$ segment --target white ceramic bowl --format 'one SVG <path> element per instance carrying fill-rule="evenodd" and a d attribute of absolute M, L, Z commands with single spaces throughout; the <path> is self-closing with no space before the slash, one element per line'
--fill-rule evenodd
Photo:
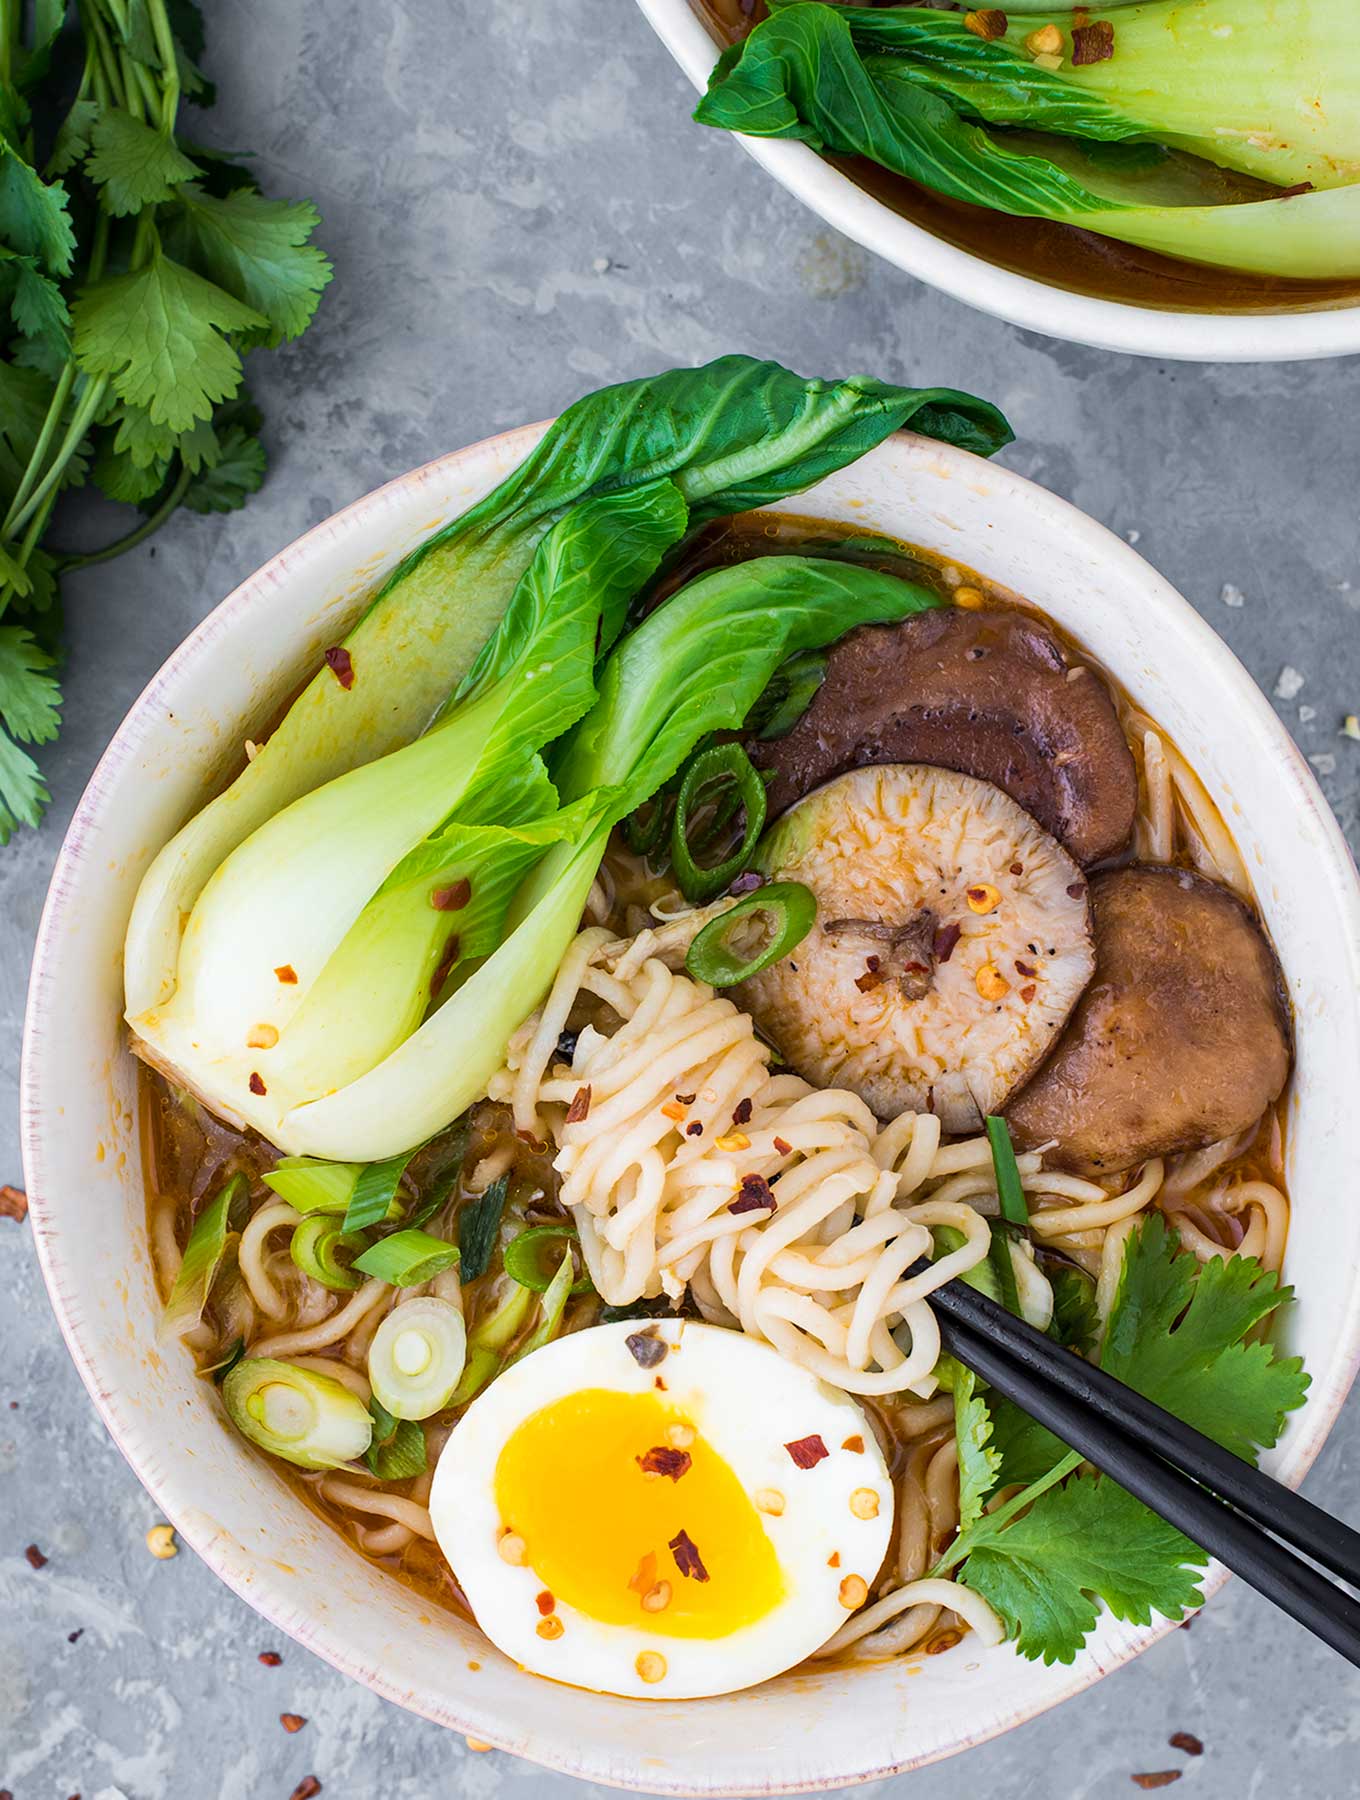
<path fill-rule="evenodd" d="M 739 136 L 738 140 L 775 179 L 841 233 L 917 278 L 975 307 L 1032 331 L 1097 348 L 1174 359 L 1201 361 L 1288 361 L 1360 352 L 1360 302 L 1278 312 L 1202 313 L 1118 302 L 1068 290 L 1010 270 L 948 242 L 898 213 L 805 145 L 791 140 Z M 696 0 L 638 0 L 639 7 L 698 91 L 704 91 L 722 41 Z"/>
<path fill-rule="evenodd" d="M 110 1432 L 167 1517 L 223 1579 L 276 1625 L 382 1695 L 466 1733 L 587 1779 L 673 1794 L 791 1792 L 851 1783 L 926 1763 L 1000 1732 L 1085 1687 L 1160 1635 L 1103 1619 L 1073 1667 L 1043 1669 L 1004 1648 L 780 1679 L 754 1691 L 693 1703 L 633 1702 L 558 1686 L 519 1671 L 476 1634 L 373 1569 L 305 1508 L 270 1466 L 231 1430 L 185 1354 L 155 1348 L 157 1305 L 145 1235 L 134 1069 L 120 1033 L 120 946 L 137 882 L 153 854 L 233 760 L 245 735 L 271 714 L 399 556 L 483 494 L 524 456 L 543 428 L 530 426 L 427 465 L 350 506 L 277 556 L 214 611 L 157 674 L 114 737 L 74 815 L 41 924 L 27 1017 L 22 1128 L 32 1220 L 50 1293 L 72 1354 Z M 1234 826 L 1286 970 L 1298 1024 L 1298 1066 L 1288 1143 L 1296 1210 L 1286 1271 L 1303 1296 L 1285 1325 L 1290 1345 L 1306 1357 L 1314 1385 L 1268 1466 L 1296 1481 L 1315 1457 L 1354 1375 L 1360 1338 L 1360 1209 L 1338 1202 L 1353 1186 L 1353 1108 L 1360 1077 L 1360 899 L 1345 844 L 1305 764 L 1247 674 L 1183 600 L 1126 545 L 1058 499 L 995 464 L 903 434 L 791 504 L 791 510 L 875 527 L 972 565 L 1037 602 L 1103 661 L 1185 750 Z"/>

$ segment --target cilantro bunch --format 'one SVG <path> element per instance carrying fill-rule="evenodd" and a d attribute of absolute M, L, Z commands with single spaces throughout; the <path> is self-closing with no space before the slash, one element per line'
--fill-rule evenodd
<path fill-rule="evenodd" d="M 1070 1664 L 1095 1622 L 1102 1599 L 1121 1620 L 1146 1625 L 1155 1611 L 1174 1620 L 1202 1602 L 1198 1579 L 1207 1559 L 1201 1549 L 1109 1478 L 1081 1468 L 1082 1458 L 1008 1400 L 982 1391 L 972 1372 L 956 1367 L 953 1378 L 960 1465 L 960 1533 L 932 1573 L 950 1572 L 989 1601 L 1025 1657 Z M 1098 1361 L 1104 1369 L 1238 1455 L 1254 1463 L 1258 1449 L 1275 1444 L 1290 1411 L 1301 1404 L 1309 1381 L 1298 1358 L 1283 1359 L 1255 1329 L 1293 1294 L 1252 1258 L 1218 1256 L 1201 1266 L 1155 1212 L 1129 1238 L 1119 1287 Z M 1071 1309 L 1074 1340 L 1091 1323 Z M 988 1512 L 988 1500 L 1009 1490 L 1007 1497 Z"/>
<path fill-rule="evenodd" d="M 311 203 L 267 199 L 247 170 L 179 135 L 180 103 L 211 104 L 214 91 L 196 66 L 205 46 L 201 15 L 191 0 L 0 0 L 0 845 L 20 823 L 36 826 L 50 795 L 25 745 L 49 742 L 58 732 L 61 694 L 52 672 L 62 648 L 58 579 L 67 570 L 102 561 L 146 539 L 181 505 L 200 513 L 235 510 L 260 486 L 266 471 L 259 416 L 242 387 L 242 353 L 295 338 L 308 324 L 332 270 L 324 254 L 308 242 L 319 218 Z M 46 537 L 59 495 L 89 481 L 112 500 L 140 507 L 144 519 L 114 542 L 84 555 L 63 555 Z"/>

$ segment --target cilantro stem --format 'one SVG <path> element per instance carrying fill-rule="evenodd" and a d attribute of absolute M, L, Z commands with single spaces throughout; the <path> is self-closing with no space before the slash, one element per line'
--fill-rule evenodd
<path fill-rule="evenodd" d="M 69 397 L 77 373 L 74 363 L 68 362 L 63 369 L 47 411 L 37 440 L 8 513 L 0 529 L 0 535 L 7 539 L 15 528 L 17 511 L 28 499 Z"/>
<path fill-rule="evenodd" d="M 89 382 L 80 400 L 52 465 L 6 529 L 10 532 L 21 530 L 61 480 L 68 464 L 102 407 L 108 384 L 107 377 L 102 375 Z"/>
<path fill-rule="evenodd" d="M 165 500 L 135 529 L 98 550 L 61 557 L 61 572 L 65 573 L 84 568 L 112 559 L 137 546 L 159 530 L 178 507 L 192 479 L 191 471 L 182 464 L 179 473 Z"/>
<path fill-rule="evenodd" d="M 981 1534 L 989 1538 L 1040 1497 L 1042 1493 L 1062 1480 L 1085 1460 L 1077 1452 L 1069 1452 L 1059 1463 L 993 1511 L 985 1514 L 975 1525 L 960 1533 L 930 1571 L 931 1578 L 939 1577 L 965 1559 L 973 1547 L 972 1539 Z"/>

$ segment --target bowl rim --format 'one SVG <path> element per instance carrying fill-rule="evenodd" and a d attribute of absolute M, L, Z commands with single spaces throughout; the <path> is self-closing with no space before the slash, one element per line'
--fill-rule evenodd
<path fill-rule="evenodd" d="M 739 143 L 776 181 L 843 235 L 914 277 L 964 303 L 1027 330 L 1096 349 L 1165 359 L 1207 362 L 1288 362 L 1360 353 L 1360 301 L 1331 307 L 1264 312 L 1198 312 L 1136 305 L 1069 290 L 1009 269 L 950 243 L 895 211 L 803 143 L 732 133 Z M 637 0 L 638 7 L 695 88 L 705 91 L 719 41 L 696 10 L 697 0 Z"/>
<path fill-rule="evenodd" d="M 409 1689 L 351 1651 L 342 1627 L 312 1619 L 264 1562 L 237 1566 L 181 1497 L 174 1462 L 149 1457 L 119 1391 L 102 1382 L 97 1349 L 87 1342 L 81 1317 L 64 1292 L 59 1203 L 47 1195 L 45 1144 L 61 1127 L 60 1081 L 40 1023 L 79 899 L 83 845 L 98 823 L 109 778 L 139 752 L 141 724 L 187 665 L 215 651 L 222 634 L 262 591 L 276 596 L 297 563 L 348 537 L 370 534 L 388 502 L 439 474 L 496 463 L 498 454 L 526 453 L 545 427 L 541 424 L 499 433 L 420 466 L 358 498 L 287 545 L 241 583 L 188 634 L 139 693 L 101 756 L 78 803 L 56 861 L 38 930 L 24 1021 L 20 1092 L 22 1154 L 38 1259 L 63 1338 L 98 1413 L 119 1451 L 178 1533 L 227 1586 L 263 1617 L 339 1671 L 409 1711 L 568 1775 L 625 1790 L 698 1797 L 752 1794 L 750 1784 L 658 1777 L 644 1765 L 624 1771 L 593 1753 L 589 1742 L 535 1737 L 510 1743 L 469 1712 L 457 1711 L 433 1692 Z M 1236 695 L 1240 719 L 1278 759 L 1311 821 L 1319 864 L 1334 889 L 1346 928 L 1339 954 L 1347 966 L 1351 991 L 1360 991 L 1360 880 L 1341 829 L 1309 766 L 1256 683 L 1226 644 L 1170 584 L 1121 539 L 1070 503 L 1005 467 L 932 439 L 901 431 L 890 442 L 928 446 L 931 458 L 961 477 L 984 465 L 991 478 L 1022 494 L 1044 530 L 1084 534 L 1103 560 L 1137 566 L 1139 581 L 1162 608 L 1169 608 Z M 983 1725 L 948 1743 L 888 1762 L 818 1779 L 814 1790 L 796 1779 L 774 1779 L 759 1786 L 761 1795 L 832 1791 L 923 1767 L 990 1740 L 1071 1698 L 1132 1659 L 1179 1626 L 1160 1619 L 1146 1627 L 1128 1628 L 1117 1645 L 1084 1649 L 1050 1692 L 997 1710 Z M 1297 1487 L 1322 1447 L 1360 1369 L 1360 1285 L 1354 1281 L 1327 1392 L 1312 1403 L 1283 1479 Z M 1228 1579 L 1228 1570 L 1211 1561 L 1201 1585 L 1206 1603 Z"/>

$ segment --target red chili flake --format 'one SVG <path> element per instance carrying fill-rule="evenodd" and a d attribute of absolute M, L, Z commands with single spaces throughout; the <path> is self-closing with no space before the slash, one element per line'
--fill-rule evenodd
<path fill-rule="evenodd" d="M 687 1107 L 693 1104 L 698 1096 L 694 1093 L 688 1094 L 676 1094 L 675 1099 L 682 1105 Z"/>
<path fill-rule="evenodd" d="M 650 1369 L 655 1367 L 667 1356 L 669 1345 L 653 1332 L 639 1332 L 627 1336 L 625 1340 L 628 1349 L 639 1366 L 645 1369 Z"/>
<path fill-rule="evenodd" d="M 1024 870 L 1024 865 L 1018 861 L 1014 861 L 1009 867 L 1009 872 L 1014 876 L 1019 876 L 1023 874 Z"/>
<path fill-rule="evenodd" d="M 67 1634 L 67 1640 L 68 1644 L 75 1644 L 84 1634 L 84 1628 L 79 1628 Z"/>
<path fill-rule="evenodd" d="M 263 1096 L 267 1092 L 265 1084 L 258 1072 L 251 1072 L 248 1084 L 250 1092 L 258 1096 Z"/>
<path fill-rule="evenodd" d="M 828 1456 L 829 1452 L 822 1438 L 818 1433 L 805 1438 L 785 1444 L 785 1448 L 797 1467 L 804 1470 L 811 1469 Z"/>
<path fill-rule="evenodd" d="M 939 927 L 935 932 L 932 944 L 932 951 L 937 963 L 942 964 L 948 961 L 962 934 L 962 926 L 955 921 Z"/>
<path fill-rule="evenodd" d="M 1201 1756 L 1204 1752 L 1204 1744 L 1195 1734 L 1179 1731 L 1169 1737 L 1170 1746 L 1177 1749 L 1190 1756 Z"/>
<path fill-rule="evenodd" d="M 297 984 L 298 978 L 295 970 L 291 964 L 285 964 L 275 968 L 274 972 L 280 983 L 290 985 Z"/>
<path fill-rule="evenodd" d="M 1034 1000 L 1037 990 L 1035 984 L 1030 983 L 1020 989 L 1020 997 L 1023 1002 L 1027 1004 Z"/>
<path fill-rule="evenodd" d="M 782 1155 L 786 1155 L 792 1153 L 792 1147 L 785 1139 L 777 1135 L 773 1139 L 773 1146 L 778 1153 Z"/>
<path fill-rule="evenodd" d="M 765 876 L 755 871 L 747 871 L 738 875 L 728 887 L 728 894 L 732 896 L 740 896 L 753 892 L 765 883 Z"/>
<path fill-rule="evenodd" d="M 853 1453 L 862 1454 L 865 1449 L 865 1440 L 859 1433 L 846 1438 L 840 1448 Z"/>
<path fill-rule="evenodd" d="M 290 1800 L 314 1800 L 322 1791 L 322 1783 L 313 1775 L 308 1775 L 298 1785 L 290 1796 Z"/>
<path fill-rule="evenodd" d="M 20 1223 L 26 1218 L 28 1211 L 28 1199 L 23 1191 L 10 1185 L 2 1185 L 0 1189 L 0 1215 Z"/>
<path fill-rule="evenodd" d="M 467 907 L 471 897 L 471 884 L 469 878 L 463 877 L 449 887 L 436 888 L 430 895 L 430 903 L 435 911 L 458 911 Z"/>
<path fill-rule="evenodd" d="M 460 935 L 456 932 L 451 934 L 447 940 L 439 963 L 433 972 L 430 983 L 430 992 L 432 999 L 438 996 L 460 954 Z"/>
<path fill-rule="evenodd" d="M 1114 24 L 1107 20 L 1099 20 L 1092 23 L 1075 27 L 1072 34 L 1073 41 L 1072 62 L 1074 66 L 1084 66 L 1111 59 L 1114 53 Z"/>
<path fill-rule="evenodd" d="M 659 1375 L 654 1378 L 654 1388 L 659 1391 L 667 1391 L 667 1385 L 663 1379 Z"/>
<path fill-rule="evenodd" d="M 703 1126 L 702 1122 L 696 1120 L 689 1123 L 686 1127 L 686 1134 L 692 1137 L 696 1137 L 703 1134 Z"/>
<path fill-rule="evenodd" d="M 710 1579 L 697 1547 L 685 1531 L 681 1529 L 668 1545 L 672 1552 L 679 1572 L 683 1576 L 706 1582 Z"/>
<path fill-rule="evenodd" d="M 295 1713 L 283 1713 L 279 1715 L 281 1724 L 288 1734 L 296 1734 L 308 1723 L 304 1717 Z"/>
<path fill-rule="evenodd" d="M 336 646 L 327 649 L 324 654 L 324 661 L 336 678 L 342 688 L 347 691 L 353 687 L 355 677 L 352 659 L 348 650 L 342 646 Z"/>
<path fill-rule="evenodd" d="M 753 1103 L 750 1098 L 742 1098 L 732 1112 L 732 1122 L 734 1126 L 741 1127 L 748 1123 L 752 1117 Z"/>
<path fill-rule="evenodd" d="M 35 1570 L 40 1570 L 46 1566 L 49 1560 L 36 1544 L 31 1544 L 25 1548 L 24 1554 L 31 1567 Z"/>
<path fill-rule="evenodd" d="M 1153 1790 L 1168 1786 L 1182 1778 L 1183 1771 L 1177 1769 L 1154 1772 L 1132 1774 L 1131 1779 L 1135 1785 L 1144 1790 Z"/>
<path fill-rule="evenodd" d="M 1077 883 L 1069 884 L 1066 888 L 1066 892 L 1068 896 L 1074 899 L 1078 899 L 1083 898 L 1086 892 L 1085 883 Z"/>
<path fill-rule="evenodd" d="M 764 1178 L 757 1174 L 749 1174 L 743 1178 L 738 1196 L 726 1207 L 730 1214 L 740 1214 L 757 1210 L 776 1211 L 777 1202 Z"/>
<path fill-rule="evenodd" d="M 879 957 L 875 955 L 871 955 L 866 958 L 866 968 L 871 972 L 877 972 L 881 965 L 881 961 Z"/>
<path fill-rule="evenodd" d="M 884 984 L 888 979 L 887 974 L 876 967 L 866 967 L 866 973 L 855 979 L 854 985 L 861 993 L 867 993 Z M 873 963 L 878 959 L 868 959 Z"/>
<path fill-rule="evenodd" d="M 565 1124 L 572 1124 L 584 1121 L 588 1116 L 591 1104 L 592 1088 L 588 1083 L 578 1089 L 571 1102 L 565 1117 Z"/>
<path fill-rule="evenodd" d="M 1033 977 L 1037 975 L 1037 968 L 1018 959 L 1016 959 L 1014 965 L 1018 973 L 1026 977 Z"/>
<path fill-rule="evenodd" d="M 966 13 L 963 21 L 965 29 L 986 41 L 991 41 L 1004 36 L 1008 23 L 1006 12 L 998 8 L 989 8 L 971 11 Z"/>
<path fill-rule="evenodd" d="M 257 1660 L 266 1667 L 279 1667 L 283 1661 L 281 1654 L 275 1651 L 260 1652 Z"/>
<path fill-rule="evenodd" d="M 547 1616 L 553 1613 L 555 1609 L 555 1597 L 549 1590 L 542 1590 L 536 1595 L 535 1602 L 540 1615 Z"/>
<path fill-rule="evenodd" d="M 527 1145 L 538 1154 L 546 1150 L 546 1145 L 529 1131 L 520 1129 L 515 1132 L 516 1138 Z"/>
<path fill-rule="evenodd" d="M 832 1552 L 827 1561 L 827 1567 L 838 1568 L 841 1564 L 841 1560 L 839 1552 Z"/>
<path fill-rule="evenodd" d="M 655 1446 L 635 1459 L 644 1473 L 666 1476 L 677 1482 L 688 1472 L 692 1465 L 692 1457 L 688 1451 L 664 1446 Z"/>

